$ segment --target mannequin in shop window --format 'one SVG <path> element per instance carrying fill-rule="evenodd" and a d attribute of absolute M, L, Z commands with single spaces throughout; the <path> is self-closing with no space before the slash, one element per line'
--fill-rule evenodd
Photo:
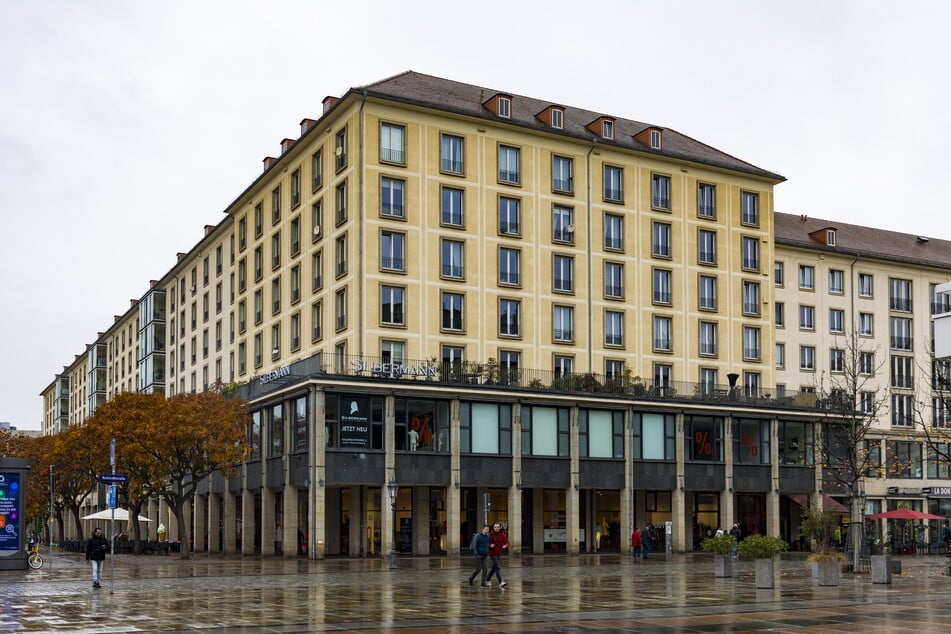
<path fill-rule="evenodd" d="M 410 451 L 417 451 L 419 433 L 416 430 L 411 428 L 408 433 L 409 443 L 409 447 Z"/>

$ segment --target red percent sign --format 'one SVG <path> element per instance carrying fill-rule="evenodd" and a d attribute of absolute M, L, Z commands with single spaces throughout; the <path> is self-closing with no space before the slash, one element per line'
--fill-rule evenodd
<path fill-rule="evenodd" d="M 758 447 L 752 435 L 745 434 L 741 436 L 741 444 L 744 449 L 747 456 L 754 456 L 754 457 L 758 455 Z"/>
<path fill-rule="evenodd" d="M 430 427 L 430 418 L 426 417 L 421 419 L 418 417 L 413 417 L 411 420 L 411 428 L 419 433 L 419 445 L 431 445 L 433 436 L 432 430 Z"/>
<path fill-rule="evenodd" d="M 709 436 L 708 432 L 703 432 L 699 431 L 694 433 L 694 438 L 697 455 L 704 455 L 708 456 L 712 455 L 712 446 L 709 440 Z"/>

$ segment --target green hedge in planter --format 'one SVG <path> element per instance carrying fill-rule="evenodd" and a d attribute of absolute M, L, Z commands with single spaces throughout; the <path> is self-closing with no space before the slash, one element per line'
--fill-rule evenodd
<path fill-rule="evenodd" d="M 736 542 L 734 538 L 728 534 L 721 535 L 704 539 L 701 543 L 701 549 L 705 552 L 709 552 L 721 555 L 727 555 L 731 553 Z"/>
<path fill-rule="evenodd" d="M 777 537 L 758 535 L 751 535 L 738 543 L 738 551 L 739 555 L 756 559 L 770 559 L 782 552 L 788 550 L 788 543 Z"/>

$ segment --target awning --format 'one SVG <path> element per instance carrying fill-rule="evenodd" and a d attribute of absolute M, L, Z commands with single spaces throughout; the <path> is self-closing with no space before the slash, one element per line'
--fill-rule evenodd
<path fill-rule="evenodd" d="M 848 508 L 830 496 L 825 494 L 822 496 L 823 502 L 823 510 L 836 512 L 848 515 L 850 512 Z M 802 507 L 808 506 L 808 495 L 804 494 L 791 494 L 786 496 Z"/>

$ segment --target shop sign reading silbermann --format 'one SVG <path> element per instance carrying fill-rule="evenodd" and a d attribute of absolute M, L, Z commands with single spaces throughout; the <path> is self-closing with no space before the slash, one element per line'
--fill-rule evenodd
<path fill-rule="evenodd" d="M 409 376 L 424 377 L 438 377 L 439 373 L 438 369 L 429 364 L 415 365 L 407 365 L 400 363 L 378 362 L 370 363 L 362 359 L 355 359 L 351 361 L 351 368 L 354 373 L 363 373 L 367 372 L 376 375 L 395 377 Z"/>

